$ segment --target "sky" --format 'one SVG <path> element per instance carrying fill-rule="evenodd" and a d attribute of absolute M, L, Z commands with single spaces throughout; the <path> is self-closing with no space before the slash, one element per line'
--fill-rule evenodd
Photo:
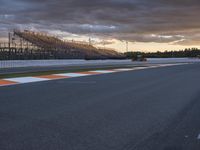
<path fill-rule="evenodd" d="M 40 31 L 55 35 L 66 40 L 72 40 L 87 41 L 90 37 L 94 45 L 102 47 L 114 48 L 122 52 L 126 51 L 126 41 L 128 41 L 128 47 L 129 51 L 154 51 L 177 50 L 192 47 L 200 48 L 200 21 L 199 17 L 200 11 L 200 0 L 0 0 L 0 40 L 5 40 L 8 31 L 12 31 L 14 29 L 26 29 L 36 31 Z"/>

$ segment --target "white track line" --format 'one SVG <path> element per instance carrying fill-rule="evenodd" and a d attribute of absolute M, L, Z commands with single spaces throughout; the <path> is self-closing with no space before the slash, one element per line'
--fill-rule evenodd
<path fill-rule="evenodd" d="M 96 71 L 91 71 L 89 72 L 100 73 L 112 73 L 116 71 L 106 70 L 94 70 Z"/>
<path fill-rule="evenodd" d="M 133 70 L 137 70 L 148 69 L 150 67 L 135 67 L 137 68 L 133 68 Z"/>
<path fill-rule="evenodd" d="M 135 69 L 132 68 L 121 68 L 117 69 L 114 69 L 114 71 L 131 71 Z"/>
<path fill-rule="evenodd" d="M 86 74 L 76 73 L 65 73 L 61 74 L 56 74 L 54 75 L 60 76 L 73 77 L 77 77 L 88 76 L 90 74 Z"/>
<path fill-rule="evenodd" d="M 176 66 L 180 65 L 191 64 L 189 63 L 177 63 L 175 64 L 161 64 L 158 66 L 163 67 L 172 66 Z"/>

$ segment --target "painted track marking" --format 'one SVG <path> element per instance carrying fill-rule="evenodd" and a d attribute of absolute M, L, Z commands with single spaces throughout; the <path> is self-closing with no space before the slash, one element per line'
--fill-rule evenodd
<path fill-rule="evenodd" d="M 4 79 L 4 80 L 18 83 L 29 83 L 33 82 L 46 81 L 50 79 L 46 79 L 34 77 L 20 77 L 18 78 L 12 78 Z"/>
<path fill-rule="evenodd" d="M 67 78 L 80 77 L 94 75 L 103 74 L 119 72 L 129 71 L 138 70 L 148 69 L 152 68 L 165 67 L 178 65 L 189 64 L 191 63 L 179 63 L 177 64 L 168 64 L 154 65 L 145 67 L 127 68 L 121 68 L 109 70 L 99 70 L 89 71 L 73 73 L 63 73 L 57 74 L 45 75 L 30 77 L 25 77 L 13 78 L 1 79 L 0 82 L 0 86 L 6 86 L 18 84 L 28 83 L 44 81 L 52 80 L 63 79 Z"/>
<path fill-rule="evenodd" d="M 61 74 L 56 74 L 54 75 L 60 76 L 73 77 L 77 77 L 88 76 L 88 74 L 84 74 L 76 73 L 65 73 Z"/>
<path fill-rule="evenodd" d="M 15 82 L 4 80 L 0 80 L 0 86 L 4 86 L 9 85 L 17 84 L 17 82 Z"/>
<path fill-rule="evenodd" d="M 41 76 L 35 76 L 39 78 L 50 79 L 61 79 L 70 78 L 66 76 L 50 75 L 45 75 Z"/>

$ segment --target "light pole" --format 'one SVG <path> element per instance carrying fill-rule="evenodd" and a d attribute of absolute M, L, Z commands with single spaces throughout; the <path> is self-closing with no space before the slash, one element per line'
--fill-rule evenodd
<path fill-rule="evenodd" d="M 8 41 L 9 39 L 8 45 L 9 51 L 11 47 L 11 33 L 9 31 L 8 36 Z"/>
<path fill-rule="evenodd" d="M 128 54 L 128 44 L 129 44 L 127 40 L 126 42 L 126 51 Z"/>

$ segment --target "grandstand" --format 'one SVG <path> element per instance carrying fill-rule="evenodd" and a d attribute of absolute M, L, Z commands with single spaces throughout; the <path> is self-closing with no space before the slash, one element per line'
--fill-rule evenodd
<path fill-rule="evenodd" d="M 22 31 L 18 30 L 14 30 L 13 33 L 9 33 L 9 42 L 6 47 L 6 44 L 0 44 L 0 59 L 2 60 L 13 59 L 17 60 L 18 59 L 120 59 L 124 58 L 124 55 L 113 50 L 102 48 L 97 48 L 90 44 L 72 41 L 64 41 L 56 37 L 42 33 L 29 31 L 27 30 Z"/>

